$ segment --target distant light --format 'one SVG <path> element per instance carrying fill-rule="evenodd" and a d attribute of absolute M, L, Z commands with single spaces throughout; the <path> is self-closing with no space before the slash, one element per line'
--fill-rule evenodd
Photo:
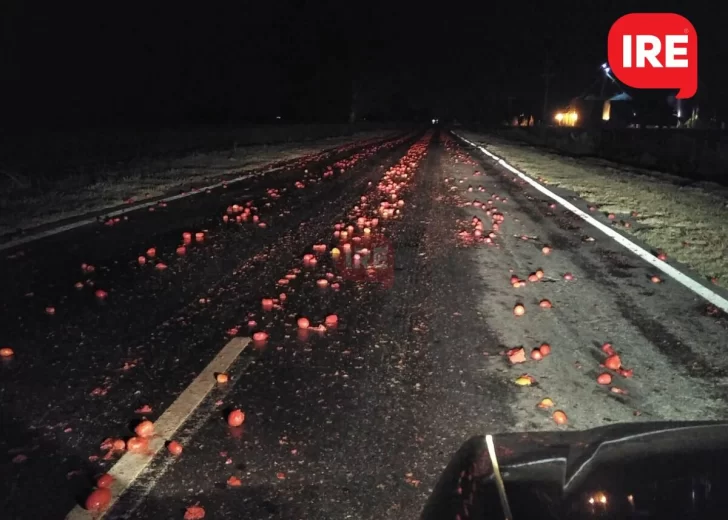
<path fill-rule="evenodd" d="M 606 62 L 601 65 L 601 66 L 603 69 L 608 70 L 608 64 Z"/>
<path fill-rule="evenodd" d="M 681 116 L 681 111 L 679 108 L 677 112 L 677 117 L 680 118 Z"/>
<path fill-rule="evenodd" d="M 575 126 L 576 122 L 578 118 L 578 115 L 575 110 L 571 109 L 569 111 L 556 113 L 554 117 L 556 121 L 557 121 L 559 125 L 571 126 Z"/>
<path fill-rule="evenodd" d="M 593 495 L 589 497 L 588 502 L 589 504 L 593 505 L 597 503 L 604 505 L 606 505 L 608 501 L 606 494 L 604 492 L 598 491 L 600 492 L 597 492 Z"/>
<path fill-rule="evenodd" d="M 604 69 L 607 74 L 609 73 L 611 69 L 609 67 L 605 67 L 605 69 Z"/>
<path fill-rule="evenodd" d="M 432 121 L 433 126 L 435 123 L 436 125 L 437 120 L 433 118 Z"/>
<path fill-rule="evenodd" d="M 277 116 L 276 119 L 279 120 L 281 119 L 281 116 Z"/>

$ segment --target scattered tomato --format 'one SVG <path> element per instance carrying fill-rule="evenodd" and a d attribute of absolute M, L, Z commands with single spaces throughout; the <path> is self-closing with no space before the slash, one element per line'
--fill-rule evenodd
<path fill-rule="evenodd" d="M 244 412 L 239 409 L 234 409 L 228 416 L 227 421 L 230 427 L 237 427 L 243 424 L 244 420 L 245 420 L 245 416 Z"/>
<path fill-rule="evenodd" d="M 610 356 L 616 353 L 613 348 L 612 344 L 608 342 L 606 342 L 602 345 L 601 350 L 609 356 Z"/>
<path fill-rule="evenodd" d="M 608 373 L 601 373 L 597 378 L 597 380 L 598 384 L 603 385 L 608 385 L 610 384 L 612 380 L 612 376 Z"/>
<path fill-rule="evenodd" d="M 197 505 L 187 506 L 183 519 L 186 520 L 200 520 L 204 519 L 206 513 L 203 507 Z"/>
<path fill-rule="evenodd" d="M 620 368 L 619 370 L 619 374 L 624 377 L 626 378 L 630 378 L 633 377 L 633 369 L 628 369 Z"/>
<path fill-rule="evenodd" d="M 148 442 L 146 438 L 138 437 L 131 437 L 126 444 L 128 452 L 140 454 L 148 452 Z"/>
<path fill-rule="evenodd" d="M 524 347 L 518 347 L 511 349 L 507 352 L 507 356 L 512 364 L 524 363 L 526 360 Z"/>
<path fill-rule="evenodd" d="M 253 334 L 253 340 L 257 342 L 262 342 L 266 341 L 269 337 L 267 333 L 262 331 L 258 331 Z"/>
<path fill-rule="evenodd" d="M 535 383 L 535 378 L 527 374 L 524 374 L 516 379 L 514 382 L 518 385 L 521 386 L 530 386 Z"/>
<path fill-rule="evenodd" d="M 135 432 L 138 437 L 146 438 L 150 437 L 154 435 L 154 424 L 148 420 L 144 420 L 138 424 L 135 428 Z"/>
<path fill-rule="evenodd" d="M 167 448 L 170 453 L 175 456 L 179 456 L 182 452 L 183 451 L 183 447 L 179 442 L 175 441 L 172 441 L 168 443 Z"/>
<path fill-rule="evenodd" d="M 302 317 L 297 320 L 297 324 L 299 328 L 304 329 L 306 329 L 310 327 L 310 322 L 307 318 L 303 317 Z"/>
<path fill-rule="evenodd" d="M 560 410 L 558 410 L 553 413 L 553 419 L 556 424 L 561 425 L 565 425 L 567 422 L 567 418 L 566 413 Z"/>
<path fill-rule="evenodd" d="M 539 402 L 537 406 L 540 408 L 545 409 L 551 408 L 555 406 L 553 400 L 549 398 L 544 398 Z"/>
<path fill-rule="evenodd" d="M 100 488 L 93 491 L 87 498 L 85 502 L 85 509 L 94 513 L 99 513 L 105 511 L 110 505 L 112 498 L 112 492 L 107 488 Z"/>
<path fill-rule="evenodd" d="M 605 367 L 611 370 L 618 370 L 621 366 L 621 361 L 619 355 L 613 354 L 606 359 L 604 363 Z"/>
<path fill-rule="evenodd" d="M 106 473 L 102 475 L 97 479 L 96 484 L 98 488 L 110 488 L 115 480 L 114 477 L 107 473 Z"/>

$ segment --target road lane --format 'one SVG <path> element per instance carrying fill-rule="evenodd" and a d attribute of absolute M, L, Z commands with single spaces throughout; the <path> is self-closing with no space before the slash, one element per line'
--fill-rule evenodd
<path fill-rule="evenodd" d="M 395 251 L 394 286 L 352 284 L 341 289 L 345 303 L 336 307 L 342 325 L 336 332 L 303 345 L 294 334 L 278 343 L 244 373 L 231 398 L 251 413 L 241 439 L 228 435 L 219 417 L 213 417 L 191 442 L 198 474 L 206 475 L 204 484 L 190 474 L 192 459 L 175 464 L 155 488 L 134 518 L 162 516 L 198 499 L 213 516 L 261 518 L 408 518 L 422 506 L 429 490 L 422 482 L 433 482 L 454 446 L 460 444 L 463 432 L 477 432 L 509 417 L 502 405 L 509 391 L 472 368 L 482 359 L 484 347 L 496 352 L 491 333 L 474 311 L 479 295 L 463 267 L 464 257 L 451 255 L 445 244 L 452 242 L 453 208 L 436 203 L 443 190 L 435 175 L 440 166 L 440 145 L 433 145 L 404 197 L 403 219 L 386 229 Z M 222 484 L 234 473 L 244 481 L 243 490 L 226 490 Z M 475 326 L 462 328 L 454 315 L 471 319 Z M 307 292 L 303 309 L 312 312 Z M 184 489 L 195 489 L 191 497 Z"/>
<path fill-rule="evenodd" d="M 399 157 L 406 142 L 389 141 L 383 146 L 344 152 L 298 169 L 255 180 L 249 185 L 179 201 L 151 212 L 142 211 L 113 227 L 92 227 L 53 237 L 4 257 L 5 290 L 0 295 L 3 319 L 2 343 L 15 349 L 15 356 L 1 363 L 2 412 L 3 500 L 20 508 L 14 518 L 61 516 L 89 491 L 93 476 L 112 463 L 98 447 L 106 437 L 126 437 L 136 409 L 149 404 L 155 417 L 171 403 L 225 343 L 228 329 L 238 325 L 247 334 L 247 318 L 236 303 L 258 296 L 260 282 L 270 279 L 273 261 L 290 259 L 326 221 L 320 217 L 334 218 L 344 201 L 353 200 L 381 168 Z M 261 229 L 251 222 L 241 225 L 221 222 L 227 207 L 250 200 L 260 206 L 259 215 L 270 227 Z M 188 245 L 185 256 L 175 255 L 184 232 L 206 229 L 205 241 Z M 40 485 L 58 490 L 44 503 L 23 502 L 22 497 Z M 141 267 L 136 260 L 153 246 L 157 257 Z M 323 172 L 337 164 L 346 171 L 323 177 Z M 106 290 L 109 297 L 102 301 L 94 296 L 97 289 Z M 277 188 L 282 196 L 274 200 L 267 190 Z M 94 273 L 82 272 L 81 263 L 94 266 Z M 158 271 L 153 262 L 165 262 L 169 269 Z M 295 188 L 294 182 L 302 180 L 308 185 L 302 189 Z M 357 164 L 338 163 L 356 156 Z M 48 315 L 44 310 L 52 304 L 56 314 Z M 79 280 L 85 285 L 77 291 L 73 286 Z"/>
<path fill-rule="evenodd" d="M 551 397 L 570 419 L 566 428 L 586 428 L 617 421 L 725 418 L 723 391 L 714 384 L 724 374 L 709 355 L 724 343 L 724 323 L 702 314 L 695 296 L 676 284 L 651 285 L 648 267 L 564 212 L 551 207 L 506 172 L 466 153 L 450 140 L 447 144 L 433 143 L 406 199 L 403 219 L 387 232 L 395 249 L 396 275 L 391 290 L 376 285 L 344 287 L 346 305 L 338 310 L 343 329 L 304 344 L 293 335 L 278 342 L 242 374 L 229 399 L 249 413 L 242 436 L 228 433 L 221 416 L 213 416 L 188 443 L 195 454 L 174 464 L 149 494 L 133 518 L 169 517 L 198 501 L 214 518 L 415 518 L 450 455 L 469 435 L 486 432 L 556 429 L 550 411 L 535 406 L 545 397 Z M 472 200 L 492 201 L 506 217 L 492 245 L 472 242 L 458 232 L 470 230 L 473 214 L 491 226 L 488 214 L 471 206 Z M 631 379 L 614 374 L 614 384 L 604 388 L 595 381 L 606 356 L 599 347 L 610 340 L 634 373 Z M 545 342 L 551 343 L 552 353 L 541 361 L 511 366 L 503 352 L 521 345 L 529 351 Z M 524 278 L 541 267 L 546 276 L 521 288 L 512 288 L 510 278 L 515 272 Z M 538 385 L 519 389 L 513 381 L 524 372 L 534 376 Z M 317 306 L 308 297 L 310 289 L 302 295 L 307 303 L 290 313 L 309 312 Z M 527 314 L 516 318 L 512 311 L 517 301 L 526 304 Z M 225 485 L 230 475 L 242 479 L 240 489 Z M 538 302 L 547 297 L 554 303 L 552 309 L 541 309 Z M 482 194 L 467 191 L 482 184 L 488 189 Z M 549 243 L 554 251 L 546 257 L 540 249 Z M 626 395 L 609 391 L 612 386 L 626 390 Z M 570 282 L 561 277 L 567 271 L 574 275 Z M 589 234 L 595 242 L 582 241 Z"/>
<path fill-rule="evenodd" d="M 171 356 L 161 349 L 148 356 L 153 365 L 131 385 L 106 395 L 106 420 L 120 436 L 132 408 L 153 395 L 155 417 L 184 387 L 184 379 L 173 375 L 177 364 L 195 372 L 194 348 L 222 342 L 225 329 L 253 317 L 270 335 L 270 339 L 230 370 L 231 382 L 208 398 L 182 431 L 184 453 L 175 461 L 163 452 L 107 518 L 182 518 L 186 507 L 199 503 L 211 518 L 415 518 L 452 453 L 471 435 L 492 432 L 592 427 L 619 421 L 726 418 L 726 361 L 719 356 L 726 345 L 726 319 L 705 314 L 705 303 L 677 283 L 651 283 L 651 267 L 576 217 L 549 202 L 506 170 L 459 145 L 445 134 L 434 134 L 432 142 L 416 144 L 395 168 L 386 169 L 404 154 L 405 147 L 372 158 L 354 185 L 347 184 L 289 206 L 307 225 L 291 225 L 285 239 L 277 239 L 251 269 L 236 268 L 240 276 L 219 277 L 219 269 L 208 273 L 202 264 L 183 280 L 216 279 L 218 309 L 183 319 L 162 336 L 162 345 L 184 345 Z M 362 241 L 353 248 L 391 245 L 394 254 L 394 273 L 384 268 L 367 282 L 329 252 L 347 241 L 332 236 L 336 224 L 353 225 Z M 527 357 L 544 342 L 552 346 L 549 356 L 512 365 L 505 352 L 522 346 Z M 610 342 L 631 374 L 604 369 L 603 343 Z M 297 318 L 305 316 L 316 326 L 334 312 L 340 324 L 323 332 L 297 330 Z M 547 396 L 569 417 L 566 426 L 555 425 L 552 410 L 536 406 Z M 241 428 L 228 428 L 224 416 L 234 406 L 246 410 L 246 421 Z M 289 298 L 271 312 L 260 312 L 260 300 L 284 292 Z M 371 246 L 356 219 L 379 215 L 380 224 L 372 229 Z M 400 214 L 385 220 L 379 201 L 401 201 Z M 232 235 L 221 235 L 212 240 L 225 250 L 241 246 Z M 526 279 L 541 268 L 544 276 L 515 289 L 510 278 Z M 520 388 L 514 381 L 527 373 L 536 383 Z M 317 266 L 302 266 L 303 254 L 316 254 Z M 596 378 L 609 372 L 613 383 L 599 386 Z M 86 487 L 97 466 L 84 467 Z M 525 315 L 514 317 L 514 305 L 524 304 Z M 325 288 L 318 284 L 329 272 L 334 276 Z M 240 478 L 240 487 L 227 484 L 229 477 Z M 316 243 L 328 246 L 325 253 L 313 251 Z M 142 391 L 132 406 L 131 390 Z M 553 304 L 547 309 L 538 306 L 546 298 Z M 295 275 L 283 286 L 279 281 L 286 275 Z M 76 370 L 87 361 L 73 359 Z"/>
<path fill-rule="evenodd" d="M 519 427 L 523 429 L 542 429 L 541 414 L 532 406 L 542 397 L 549 396 L 571 411 L 570 415 L 580 429 L 619 421 L 636 420 L 725 418 L 725 387 L 728 363 L 720 354 L 726 344 L 726 319 L 705 314 L 708 303 L 683 286 L 669 279 L 657 284 L 653 283 L 654 268 L 574 215 L 556 205 L 512 174 L 480 156 L 474 155 L 488 176 L 484 181 L 492 191 L 508 198 L 508 202 L 500 207 L 507 213 L 499 255 L 483 255 L 481 271 L 485 277 L 505 270 L 501 284 L 483 304 L 493 320 L 503 324 L 498 329 L 504 345 L 510 348 L 524 344 L 527 353 L 544 341 L 553 346 L 552 363 L 528 363 L 523 371 L 531 373 L 540 384 L 520 392 Z M 615 383 L 604 388 L 595 384 L 597 376 L 605 371 L 600 365 L 607 358 L 600 348 L 606 342 L 612 343 L 626 367 L 634 369 L 634 378 L 613 377 Z M 516 289 L 511 287 L 508 278 L 514 274 L 523 279 L 540 268 L 546 273 L 543 281 Z M 512 319 L 512 310 L 517 301 L 525 303 L 527 314 L 518 320 Z M 545 311 L 538 306 L 541 299 L 549 299 L 554 307 Z M 609 393 L 611 385 L 624 390 L 627 394 Z M 544 255 L 540 249 L 545 245 L 553 247 L 550 255 Z M 574 281 L 563 280 L 564 273 L 572 273 Z M 584 201 L 574 201 L 580 207 L 587 209 Z"/>

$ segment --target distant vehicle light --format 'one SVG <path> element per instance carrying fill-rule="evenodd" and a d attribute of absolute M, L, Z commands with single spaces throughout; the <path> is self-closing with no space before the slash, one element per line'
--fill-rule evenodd
<path fill-rule="evenodd" d="M 556 121 L 561 122 L 563 120 L 564 116 L 564 114 L 559 112 L 555 116 Z"/>

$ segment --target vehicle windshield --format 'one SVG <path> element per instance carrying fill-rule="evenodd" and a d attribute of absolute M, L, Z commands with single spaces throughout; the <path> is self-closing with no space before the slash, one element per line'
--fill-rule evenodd
<path fill-rule="evenodd" d="M 728 106 L 720 78 L 727 53 L 715 9 L 669 2 L 656 9 L 627 3 L 582 6 L 482 4 L 241 2 L 211 6 L 52 6 L 40 9 L 12 0 L 3 8 L 0 154 L 0 517 L 15 518 L 418 519 L 448 480 L 447 470 L 467 440 L 493 434 L 506 495 L 533 492 L 566 508 L 579 493 L 564 485 L 576 455 L 598 435 L 627 435 L 634 426 L 728 420 L 728 153 Z M 639 493 L 604 486 L 583 491 L 597 502 Z M 502 507 L 494 475 L 481 476 L 487 503 Z M 635 472 L 658 459 L 626 458 L 608 462 Z M 695 440 L 703 462 L 722 449 L 721 444 Z M 684 457 L 684 450 L 674 438 L 656 457 Z M 513 468 L 536 457 L 562 461 L 554 466 L 535 461 L 526 476 Z"/>

